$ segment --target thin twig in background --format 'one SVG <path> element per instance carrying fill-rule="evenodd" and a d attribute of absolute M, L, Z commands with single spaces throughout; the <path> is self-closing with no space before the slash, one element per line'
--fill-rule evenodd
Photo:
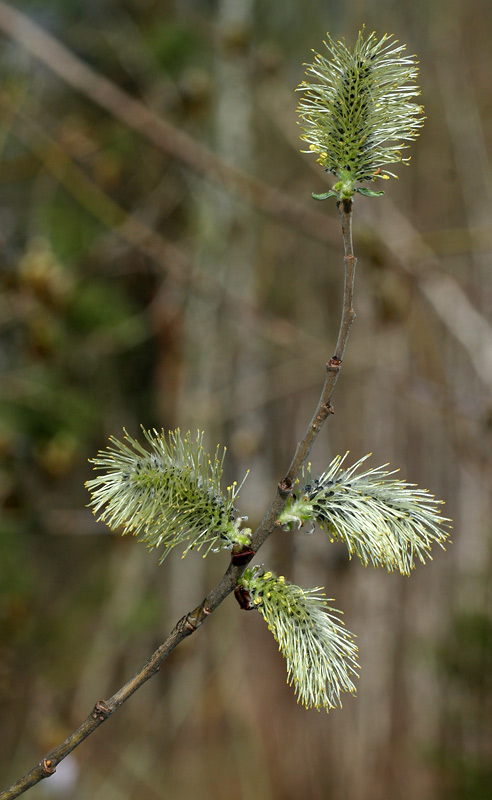
<path fill-rule="evenodd" d="M 48 67 L 64 82 L 84 95 L 162 150 L 173 156 L 197 173 L 235 193 L 253 205 L 257 209 L 286 224 L 296 226 L 305 233 L 321 241 L 332 242 L 337 239 L 338 233 L 333 222 L 317 212 L 304 207 L 280 191 L 247 174 L 231 164 L 227 164 L 205 146 L 173 126 L 146 106 L 143 102 L 133 97 L 90 67 L 56 39 L 22 13 L 0 0 L 0 29 Z"/>
<path fill-rule="evenodd" d="M 34 153 L 43 165 L 77 201 L 85 209 L 115 235 L 147 256 L 165 272 L 175 285 L 187 291 L 191 290 L 203 296 L 215 296 L 219 290 L 221 295 L 233 308 L 240 307 L 246 312 L 245 321 L 251 320 L 251 330 L 274 341 L 287 340 L 297 345 L 321 350 L 322 343 L 319 338 L 300 328 L 298 324 L 260 308 L 225 284 L 213 274 L 206 271 L 189 257 L 183 249 L 171 242 L 162 234 L 124 208 L 79 167 L 69 152 L 33 119 L 16 110 L 13 116 L 19 118 L 23 125 L 14 127 L 12 134 Z M 13 114 L 12 104 L 4 94 L 0 93 L 0 107 Z"/>

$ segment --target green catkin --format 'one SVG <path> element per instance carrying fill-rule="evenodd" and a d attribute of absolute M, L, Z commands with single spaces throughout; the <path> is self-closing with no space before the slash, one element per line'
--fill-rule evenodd
<path fill-rule="evenodd" d="M 130 446 L 112 437 L 111 444 L 106 451 L 100 451 L 92 463 L 103 473 L 86 484 L 92 496 L 91 504 L 94 513 L 112 529 L 122 527 L 123 534 L 133 533 L 151 549 L 164 546 L 161 562 L 174 546 L 185 544 L 184 555 L 190 550 L 206 547 L 205 555 L 212 549 L 219 550 L 248 544 L 250 529 L 240 530 L 241 518 L 236 519 L 234 501 L 241 487 L 234 485 L 224 494 L 220 486 L 225 450 L 220 458 L 218 447 L 214 458 L 205 453 L 202 443 L 203 435 L 199 433 L 193 441 L 189 432 L 182 438 L 179 430 L 169 433 L 167 439 L 164 432 L 142 430 L 150 447 L 149 451 L 125 432 L 125 438 Z"/>
<path fill-rule="evenodd" d="M 349 199 L 356 192 L 369 195 L 381 194 L 360 186 L 356 186 L 356 182 L 372 182 L 378 178 L 397 177 L 385 167 L 396 162 L 408 163 L 409 159 L 402 156 L 401 150 L 417 137 L 423 124 L 422 107 L 412 100 L 421 93 L 414 82 L 418 72 L 416 56 L 404 56 L 405 45 L 398 46 L 392 36 L 384 35 L 379 41 L 374 32 L 365 39 L 361 30 L 353 50 L 349 50 L 343 41 L 334 42 L 328 34 L 325 44 L 331 59 L 315 52 L 314 64 L 308 65 L 306 74 L 317 82 L 304 82 L 297 88 L 304 94 L 298 106 L 302 130 L 301 139 L 309 145 L 309 152 L 318 153 L 318 163 L 337 177 L 338 181 L 331 192 L 315 196 L 321 199 L 330 196 Z"/>
<path fill-rule="evenodd" d="M 320 588 L 305 590 L 285 580 L 283 576 L 276 577 L 271 571 L 266 572 L 259 565 L 246 570 L 239 582 L 249 593 L 251 600 L 251 607 L 256 609 L 265 620 L 287 662 L 287 679 L 289 684 L 294 686 L 299 702 L 307 708 L 329 709 L 341 706 L 341 693 L 355 693 L 353 678 L 357 677 L 356 647 L 352 635 L 345 628 L 339 618 L 340 613 L 330 606 Z"/>
<path fill-rule="evenodd" d="M 416 559 L 423 563 L 429 558 L 432 545 L 436 544 L 443 548 L 449 534 L 450 520 L 441 516 L 439 507 L 442 503 L 425 490 L 393 477 L 395 473 L 386 471 L 386 465 L 356 473 L 369 456 L 365 456 L 349 468 L 341 469 L 345 457 L 337 456 L 319 479 L 312 481 L 309 466 L 304 475 L 307 483 L 297 497 L 290 500 L 278 521 L 288 529 L 301 526 L 308 522 L 317 522 L 332 538 L 345 542 L 351 558 L 354 554 L 366 565 L 383 566 L 390 572 L 397 570 L 406 575 L 415 567 Z"/>

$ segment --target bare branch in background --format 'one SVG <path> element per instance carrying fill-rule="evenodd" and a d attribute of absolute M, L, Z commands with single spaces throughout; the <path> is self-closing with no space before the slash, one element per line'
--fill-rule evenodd
<path fill-rule="evenodd" d="M 333 242 L 337 236 L 336 226 L 321 214 L 302 206 L 282 192 L 245 173 L 233 165 L 226 163 L 201 143 L 193 139 L 186 133 L 178 130 L 150 109 L 144 103 L 130 95 L 86 64 L 56 39 L 22 13 L 0 0 L 0 29 L 53 71 L 64 82 L 87 97 L 130 128 L 162 150 L 176 158 L 195 172 L 237 194 L 256 208 L 285 224 L 296 226 L 306 234 L 322 241 Z"/>

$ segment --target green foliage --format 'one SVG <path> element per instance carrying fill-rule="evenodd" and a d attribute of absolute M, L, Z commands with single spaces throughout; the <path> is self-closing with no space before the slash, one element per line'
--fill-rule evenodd
<path fill-rule="evenodd" d="M 445 792 L 439 795 L 447 800 L 488 800 L 492 783 L 492 770 L 489 744 L 492 731 L 492 724 L 490 711 L 492 703 L 492 621 L 490 617 L 490 597 L 489 582 L 487 577 L 482 588 L 487 611 L 462 611 L 455 614 L 444 638 L 437 647 L 437 671 L 446 689 L 443 693 L 443 713 L 446 720 L 444 742 L 431 753 L 432 763 L 440 768 L 445 776 Z"/>
<path fill-rule="evenodd" d="M 191 62 L 196 62 L 198 57 L 205 51 L 199 33 L 194 31 L 190 25 L 183 25 L 178 22 L 170 22 L 168 18 L 154 19 L 152 25 L 148 26 L 144 34 L 147 43 L 159 65 L 168 73 L 175 76 L 181 72 L 184 66 Z"/>
<path fill-rule="evenodd" d="M 490 800 L 492 781 L 492 767 L 490 763 L 490 758 L 481 758 L 466 757 L 459 753 L 455 753 L 452 758 L 443 761 L 442 766 L 446 767 L 447 777 L 446 783 L 448 787 L 442 796 L 443 800 L 481 800 Z"/>
<path fill-rule="evenodd" d="M 480 694 L 492 696 L 492 621 L 488 615 L 472 612 L 459 614 L 453 621 L 449 635 L 438 651 L 440 669 L 452 680 Z"/>
<path fill-rule="evenodd" d="M 394 472 L 386 471 L 383 466 L 357 473 L 358 469 L 369 456 L 365 456 L 347 469 L 341 469 L 345 457 L 337 456 L 320 478 L 312 481 L 309 466 L 305 475 L 307 481 L 298 498 L 290 498 L 279 520 L 288 530 L 315 521 L 334 538 L 346 543 L 350 556 L 357 555 L 364 565 L 384 566 L 390 573 L 396 569 L 407 576 L 414 567 L 416 558 L 424 564 L 434 542 L 444 548 L 449 520 L 441 516 L 434 496 L 412 484 L 393 478 Z"/>
<path fill-rule="evenodd" d="M 74 261 L 88 250 L 95 241 L 104 231 L 103 225 L 91 214 L 83 208 L 63 189 L 58 189 L 54 194 L 50 202 L 39 208 L 37 213 L 39 226 L 48 232 L 51 245 L 55 256 L 66 264 Z"/>
<path fill-rule="evenodd" d="M 98 278 L 94 278 L 78 285 L 77 290 L 73 295 L 69 309 L 70 314 L 69 321 L 80 333 L 91 332 L 95 333 L 99 330 L 109 329 L 115 326 L 128 322 L 132 312 L 130 298 L 123 295 L 119 286 L 112 281 L 104 281 Z"/>
<path fill-rule="evenodd" d="M 415 139 L 423 123 L 422 108 L 411 100 L 420 93 L 414 82 L 418 72 L 415 56 L 404 56 L 405 45 L 396 46 L 392 36 L 384 35 L 379 41 L 373 31 L 365 40 L 361 30 L 353 50 L 349 50 L 344 41 L 335 41 L 327 34 L 325 45 L 332 59 L 315 52 L 315 63 L 308 66 L 307 75 L 317 79 L 317 83 L 303 82 L 298 89 L 304 93 L 298 107 L 303 132 L 301 139 L 309 144 L 309 152 L 318 153 L 318 163 L 338 178 L 333 191 L 314 197 L 321 200 L 334 195 L 340 199 L 349 199 L 356 191 L 368 196 L 382 195 L 355 184 L 361 181 L 373 181 L 377 178 L 397 177 L 385 168 L 388 164 L 409 161 L 401 156 L 401 150 L 409 146 L 405 143 Z"/>
<path fill-rule="evenodd" d="M 251 605 L 262 615 L 287 661 L 288 683 L 294 685 L 298 700 L 307 708 L 328 709 L 341 706 L 341 692 L 356 692 L 352 678 L 357 676 L 356 648 L 352 636 L 343 626 L 336 615 L 341 614 L 328 604 L 320 588 L 305 590 L 257 566 L 246 570 L 239 582 L 249 593 Z"/>

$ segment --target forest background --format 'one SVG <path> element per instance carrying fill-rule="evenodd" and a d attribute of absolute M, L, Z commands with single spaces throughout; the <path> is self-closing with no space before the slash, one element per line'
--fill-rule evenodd
<path fill-rule="evenodd" d="M 30 790 L 30 797 L 112 798 L 287 800 L 489 798 L 492 773 L 491 439 L 492 435 L 492 93 L 492 6 L 488 0 L 255 2 L 251 0 L 17 0 L 12 6 L 25 20 L 11 31 L 7 4 L 0 2 L 0 590 L 0 784 L 5 787 L 69 734 L 99 698 L 108 696 L 136 671 L 182 615 L 195 606 L 221 575 L 228 558 L 171 555 L 162 566 L 132 539 L 114 536 L 91 516 L 84 481 L 93 476 L 88 459 L 124 426 L 135 436 L 140 426 L 204 430 L 209 451 L 226 444 L 228 481 L 251 471 L 239 499 L 252 527 L 261 519 L 315 406 L 338 329 L 343 273 L 342 247 L 334 201 L 316 204 L 310 193 L 328 190 L 327 177 L 310 156 L 300 154 L 296 88 L 326 32 L 352 43 L 363 23 L 378 34 L 393 33 L 419 56 L 426 125 L 411 151 L 411 164 L 379 199 L 355 198 L 354 240 L 359 261 L 355 306 L 357 315 L 330 419 L 312 454 L 314 473 L 349 449 L 351 462 L 372 451 L 372 466 L 385 462 L 447 502 L 444 513 L 454 519 L 453 544 L 407 578 L 363 568 L 321 535 L 272 537 L 260 555 L 275 571 L 304 586 L 324 586 L 357 637 L 362 668 L 356 697 L 328 715 L 302 709 L 285 683 L 285 665 L 260 616 L 243 614 L 231 598 L 166 662 L 160 673 L 59 767 L 55 777 Z M 39 39 L 41 27 L 55 40 Z"/>

